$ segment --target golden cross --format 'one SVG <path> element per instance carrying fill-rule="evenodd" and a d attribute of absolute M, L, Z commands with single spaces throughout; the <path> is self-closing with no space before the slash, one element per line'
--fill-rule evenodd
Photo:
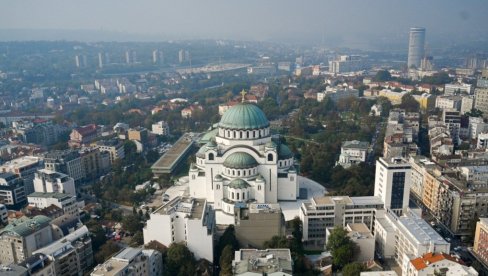
<path fill-rule="evenodd" d="M 245 95 L 248 93 L 243 89 L 240 93 L 242 96 L 242 101 L 244 104 L 245 100 Z"/>

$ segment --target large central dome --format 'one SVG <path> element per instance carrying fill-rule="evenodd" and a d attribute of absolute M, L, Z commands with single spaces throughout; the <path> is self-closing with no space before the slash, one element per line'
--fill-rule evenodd
<path fill-rule="evenodd" d="M 220 122 L 219 127 L 227 129 L 237 129 L 242 130 L 259 129 L 269 127 L 269 122 L 266 117 L 262 110 L 254 104 L 246 103 L 239 103 L 228 110 L 224 113 Z"/>

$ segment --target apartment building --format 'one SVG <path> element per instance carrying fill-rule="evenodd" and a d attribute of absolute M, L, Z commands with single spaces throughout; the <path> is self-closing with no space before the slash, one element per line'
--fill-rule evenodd
<path fill-rule="evenodd" d="M 484 264 L 488 266 L 488 218 L 484 217 L 486 218 L 479 218 L 481 219 L 477 222 L 476 229 L 473 246 L 473 250 L 479 260 L 481 260 Z"/>
<path fill-rule="evenodd" d="M 65 174 L 45 169 L 41 169 L 35 173 L 34 184 L 34 191 L 42 193 L 65 193 L 76 197 L 76 191 L 75 186 L 74 179 Z"/>
<path fill-rule="evenodd" d="M 32 156 L 24 156 L 19 158 L 9 161 L 0 166 L 0 172 L 9 172 L 18 175 L 24 181 L 24 185 L 26 194 L 30 194 L 30 193 L 34 192 L 33 180 L 34 178 L 34 173 L 43 166 L 43 161 L 41 158 Z"/>
<path fill-rule="evenodd" d="M 347 168 L 353 165 L 358 164 L 366 161 L 368 149 L 369 149 L 369 143 L 355 140 L 353 141 L 346 141 L 342 143 L 341 149 L 341 153 L 338 162 L 335 164 Z"/>
<path fill-rule="evenodd" d="M 18 209 L 22 207 L 26 204 L 26 196 L 24 182 L 19 176 L 12 173 L 0 173 L 0 203 L 5 205 L 8 209 Z"/>
<path fill-rule="evenodd" d="M 202 199 L 178 196 L 154 211 L 143 230 L 144 239 L 144 243 L 148 243 L 153 240 L 157 241 L 168 247 L 171 243 L 178 242 L 185 242 L 191 252 L 192 251 L 197 259 L 203 258 L 213 262 L 213 236 L 215 220 L 215 214 L 211 206 L 207 204 L 206 200 Z"/>
<path fill-rule="evenodd" d="M 135 248 L 127 247 L 114 256 L 109 259 L 102 264 L 97 265 L 90 275 L 93 276 L 124 276 L 128 275 L 133 276 L 161 276 L 163 271 L 162 256 L 157 250 L 143 250 L 139 248 Z"/>

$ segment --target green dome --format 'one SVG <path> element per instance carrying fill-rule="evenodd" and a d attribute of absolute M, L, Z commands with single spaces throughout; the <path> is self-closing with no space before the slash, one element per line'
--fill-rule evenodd
<path fill-rule="evenodd" d="M 229 188 L 238 189 L 242 189 L 250 187 L 250 186 L 245 180 L 238 178 L 231 181 L 228 186 Z"/>
<path fill-rule="evenodd" d="M 293 153 L 292 152 L 289 148 L 289 147 L 283 144 L 280 144 L 278 152 L 278 158 L 279 160 L 288 159 L 293 157 Z"/>
<path fill-rule="evenodd" d="M 223 164 L 226 167 L 236 169 L 245 169 L 255 167 L 258 165 L 257 161 L 250 154 L 243 152 L 237 152 L 233 153 L 227 157 Z"/>
<path fill-rule="evenodd" d="M 254 104 L 246 103 L 241 103 L 234 106 L 225 112 L 221 119 L 219 126 L 220 127 L 228 129 L 259 129 L 269 127 L 269 122 L 262 110 Z"/>

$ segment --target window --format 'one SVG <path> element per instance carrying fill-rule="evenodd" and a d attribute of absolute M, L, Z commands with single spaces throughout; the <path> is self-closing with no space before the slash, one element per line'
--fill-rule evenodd
<path fill-rule="evenodd" d="M 261 189 L 261 185 L 258 185 L 258 191 L 262 190 Z"/>
<path fill-rule="evenodd" d="M 216 186 L 217 191 L 219 188 L 220 190 L 220 185 L 218 183 Z"/>
<path fill-rule="evenodd" d="M 273 154 L 269 153 L 271 154 L 268 154 L 267 160 L 269 161 L 273 161 Z"/>
<path fill-rule="evenodd" d="M 236 193 L 236 199 L 239 200 L 240 198 L 240 193 Z"/>
<path fill-rule="evenodd" d="M 242 199 L 245 200 L 245 193 L 243 191 L 242 195 Z"/>
<path fill-rule="evenodd" d="M 192 180 L 195 180 L 195 175 L 192 175 Z"/>
<path fill-rule="evenodd" d="M 232 195 L 231 198 L 234 199 L 234 192 L 232 192 L 231 195 Z"/>
<path fill-rule="evenodd" d="M 214 154 L 213 153 L 209 153 L 208 158 L 210 160 L 214 160 Z"/>

